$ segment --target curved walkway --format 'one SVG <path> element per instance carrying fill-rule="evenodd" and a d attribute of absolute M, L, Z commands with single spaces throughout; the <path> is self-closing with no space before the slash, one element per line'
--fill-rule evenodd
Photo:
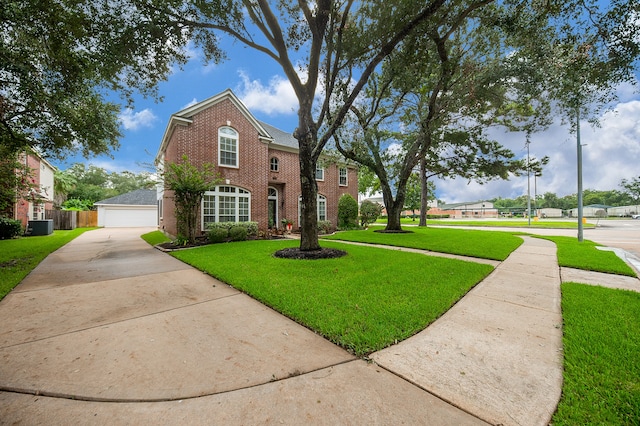
<path fill-rule="evenodd" d="M 138 237 L 149 229 L 102 229 L 85 233 L 47 258 L 0 303 L 0 424 L 280 424 L 403 424 L 474 425 L 478 424 L 535 425 L 547 424 L 560 396 L 562 377 L 560 298 L 560 277 L 553 242 L 526 237 L 523 245 L 433 325 L 412 338 L 370 356 L 373 363 L 359 359 L 245 295 L 151 247 Z"/>

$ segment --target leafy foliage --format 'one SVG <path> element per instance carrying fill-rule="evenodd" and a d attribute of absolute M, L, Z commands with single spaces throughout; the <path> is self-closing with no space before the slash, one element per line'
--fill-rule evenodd
<path fill-rule="evenodd" d="M 10 239 L 19 236 L 22 232 L 22 224 L 19 220 L 9 219 L 11 218 L 0 217 L 0 239 Z"/>
<path fill-rule="evenodd" d="M 360 206 L 360 218 L 361 226 L 365 227 L 367 225 L 375 222 L 382 212 L 383 206 L 377 203 L 375 203 L 369 200 L 364 200 Z"/>
<path fill-rule="evenodd" d="M 338 204 L 338 228 L 343 229 L 352 229 L 357 227 L 358 213 L 358 204 L 356 200 L 349 194 L 344 193 L 340 198 Z"/>
<path fill-rule="evenodd" d="M 215 165 L 206 162 L 199 167 L 191 164 L 186 154 L 179 163 L 165 163 L 166 168 L 162 176 L 164 181 L 165 189 L 172 191 L 172 196 L 174 200 L 178 234 L 178 238 L 184 238 L 191 243 L 195 242 L 199 225 L 199 214 L 201 202 L 205 191 L 212 189 L 221 181 L 215 170 Z"/>

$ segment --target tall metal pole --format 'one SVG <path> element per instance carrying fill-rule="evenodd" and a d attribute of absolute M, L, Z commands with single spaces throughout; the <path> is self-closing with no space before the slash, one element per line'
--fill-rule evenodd
<path fill-rule="evenodd" d="M 582 175 L 582 148 L 580 136 L 580 116 L 579 105 L 576 109 L 577 151 L 577 183 L 578 187 L 577 191 L 578 226 L 578 241 L 581 242 L 583 241 L 583 198 Z"/>
<path fill-rule="evenodd" d="M 531 208 L 530 187 L 530 152 L 529 147 L 530 143 L 529 134 L 527 131 L 526 141 L 527 151 L 527 208 L 528 226 L 531 226 Z"/>

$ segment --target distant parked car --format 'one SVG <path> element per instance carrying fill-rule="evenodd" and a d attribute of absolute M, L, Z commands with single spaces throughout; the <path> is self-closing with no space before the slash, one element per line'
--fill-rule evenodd
<path fill-rule="evenodd" d="M 634 219 L 640 219 L 640 214 L 635 214 L 630 216 L 633 218 Z"/>

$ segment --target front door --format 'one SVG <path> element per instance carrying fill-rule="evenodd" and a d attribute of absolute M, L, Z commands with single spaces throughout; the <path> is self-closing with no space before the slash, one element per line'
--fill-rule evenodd
<path fill-rule="evenodd" d="M 277 199 L 277 191 L 275 188 L 269 187 L 268 196 L 268 223 L 269 228 L 278 228 Z"/>

